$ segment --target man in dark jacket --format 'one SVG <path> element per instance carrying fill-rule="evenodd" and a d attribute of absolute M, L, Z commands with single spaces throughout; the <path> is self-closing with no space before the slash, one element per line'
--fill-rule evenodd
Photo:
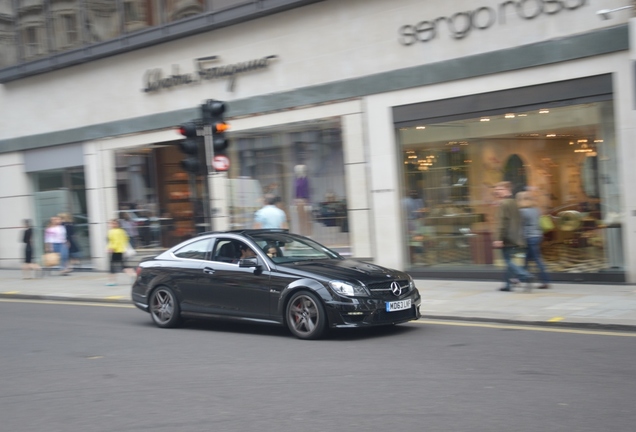
<path fill-rule="evenodd" d="M 524 269 L 515 264 L 512 260 L 514 252 L 518 248 L 526 246 L 522 230 L 520 213 L 515 200 L 512 196 L 512 185 L 509 181 L 500 182 L 495 185 L 495 194 L 500 200 L 497 216 L 498 227 L 495 233 L 495 240 L 492 247 L 502 249 L 502 254 L 506 264 L 505 281 L 504 287 L 500 288 L 500 291 L 511 291 L 511 280 L 517 278 L 529 284 L 531 283 L 532 275 Z"/>

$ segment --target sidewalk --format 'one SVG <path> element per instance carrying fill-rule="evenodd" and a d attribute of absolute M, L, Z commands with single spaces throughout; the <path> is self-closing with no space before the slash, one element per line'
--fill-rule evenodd
<path fill-rule="evenodd" d="M 613 328 L 636 331 L 636 285 L 592 285 L 565 283 L 557 283 L 547 290 L 535 289 L 528 293 L 519 288 L 513 292 L 500 292 L 496 289 L 502 284 L 497 281 L 473 281 L 427 280 L 420 279 L 415 282 L 422 295 L 422 315 L 424 319 L 436 318 L 443 319 L 486 321 L 542 325 Z M 21 298 L 73 301 L 130 303 L 130 278 L 122 273 L 118 275 L 119 286 L 106 286 L 108 274 L 99 272 L 76 272 L 69 276 L 48 275 L 40 279 L 22 280 L 20 270 L 0 269 L 0 299 Z"/>

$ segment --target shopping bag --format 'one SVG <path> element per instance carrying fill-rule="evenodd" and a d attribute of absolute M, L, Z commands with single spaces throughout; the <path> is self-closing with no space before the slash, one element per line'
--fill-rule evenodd
<path fill-rule="evenodd" d="M 125 259 L 129 259 L 133 258 L 136 254 L 136 250 L 128 243 L 128 244 L 124 252 L 124 257 Z"/>
<path fill-rule="evenodd" d="M 59 266 L 60 262 L 60 254 L 56 252 L 51 252 L 47 253 L 44 253 L 42 257 L 43 265 L 45 267 L 54 267 Z"/>
<path fill-rule="evenodd" d="M 539 219 L 539 225 L 543 232 L 546 233 L 554 230 L 555 228 L 554 222 L 553 222 L 551 217 L 547 215 L 541 215 Z"/>

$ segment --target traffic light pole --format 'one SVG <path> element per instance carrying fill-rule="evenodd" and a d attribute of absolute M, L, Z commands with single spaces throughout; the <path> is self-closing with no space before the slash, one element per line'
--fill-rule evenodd
<path fill-rule="evenodd" d="M 229 230 L 228 185 L 227 172 L 216 171 L 212 164 L 212 161 L 215 155 L 213 140 L 212 125 L 208 124 L 204 124 L 203 130 L 206 155 L 207 172 L 208 190 L 209 195 L 208 200 L 208 205 L 206 207 L 208 222 L 211 231 L 218 230 Z"/>
<path fill-rule="evenodd" d="M 184 123 L 179 126 L 179 132 L 184 138 L 178 142 L 179 149 L 187 157 L 181 161 L 182 169 L 188 174 L 189 180 L 190 195 L 195 221 L 200 221 L 200 217 L 204 217 L 204 223 L 197 223 L 197 230 L 229 230 L 229 208 L 228 179 L 227 172 L 230 162 L 225 153 L 229 143 L 224 133 L 229 127 L 224 118 L 226 107 L 224 102 L 212 99 L 208 99 L 201 107 L 201 118 Z M 197 176 L 207 172 L 207 188 L 203 188 L 201 199 L 208 202 L 201 209 L 198 202 Z M 202 167 L 201 156 L 205 159 L 206 171 Z"/>
<path fill-rule="evenodd" d="M 210 230 L 229 230 L 229 209 L 228 176 L 226 171 L 229 164 L 228 160 L 224 153 L 229 141 L 225 138 L 225 131 L 228 127 L 223 116 L 226 108 L 225 103 L 217 100 L 207 100 L 202 106 L 205 152 L 208 177 L 209 204 L 208 209 Z M 219 157 L 225 163 L 217 167 Z"/>
<path fill-rule="evenodd" d="M 204 124 L 203 129 L 204 135 L 205 157 L 207 168 L 208 194 L 207 205 L 204 206 L 205 216 L 209 231 L 213 231 L 214 229 L 213 217 L 216 209 L 213 206 L 213 196 L 214 196 L 210 177 L 214 170 L 211 162 L 214 156 L 214 153 L 212 137 L 212 126 L 209 124 Z"/>

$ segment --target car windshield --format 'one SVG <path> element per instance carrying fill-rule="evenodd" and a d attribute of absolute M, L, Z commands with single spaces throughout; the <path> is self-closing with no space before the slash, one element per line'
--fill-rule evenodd
<path fill-rule="evenodd" d="M 285 263 L 308 260 L 335 259 L 341 259 L 340 255 L 324 246 L 308 238 L 292 234 L 281 232 L 261 232 L 249 234 L 250 238 L 276 263 Z"/>

